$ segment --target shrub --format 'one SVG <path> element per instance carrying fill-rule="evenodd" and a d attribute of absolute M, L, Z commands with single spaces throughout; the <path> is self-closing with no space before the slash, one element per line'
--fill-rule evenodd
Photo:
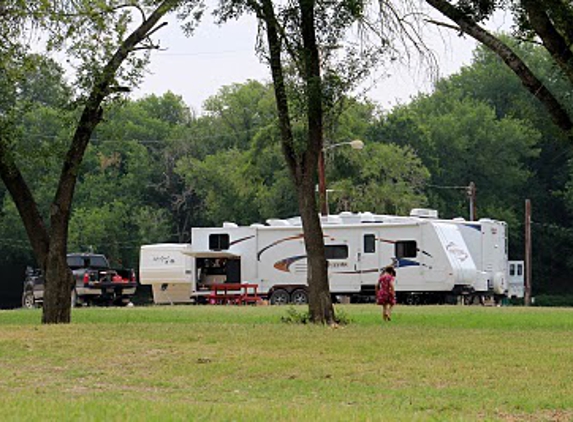
<path fill-rule="evenodd" d="M 287 315 L 281 317 L 281 321 L 285 323 L 296 324 L 306 324 L 310 322 L 310 315 L 308 311 L 299 311 L 292 306 L 287 309 Z M 343 325 L 347 325 L 351 323 L 351 319 L 346 312 L 341 309 L 337 309 L 335 313 L 335 320 L 337 324 Z"/>
<path fill-rule="evenodd" d="M 304 311 L 300 312 L 296 310 L 292 305 L 287 310 L 287 315 L 282 317 L 281 316 L 281 321 L 285 323 L 298 324 L 306 324 L 310 322 L 310 316 L 308 311 Z"/>

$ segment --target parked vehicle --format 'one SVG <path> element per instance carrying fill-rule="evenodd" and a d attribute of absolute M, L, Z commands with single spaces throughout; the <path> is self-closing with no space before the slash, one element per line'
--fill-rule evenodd
<path fill-rule="evenodd" d="M 506 297 L 508 289 L 508 265 L 506 223 L 486 218 L 476 222 L 468 222 L 460 219 L 448 220 L 439 219 L 435 210 L 413 210 L 410 216 L 394 216 L 344 212 L 340 214 L 321 217 L 329 269 L 330 292 L 337 296 L 349 296 L 355 300 L 372 298 L 380 270 L 387 265 L 394 265 L 397 270 L 396 288 L 399 301 L 411 303 L 449 301 L 461 297 L 467 300 L 485 296 Z M 267 296 L 271 303 L 304 303 L 308 302 L 307 283 L 307 263 L 300 216 L 286 220 L 267 219 L 267 225 L 255 224 L 244 228 L 232 223 L 225 223 L 220 228 L 192 228 L 192 244 L 179 245 L 163 244 L 141 246 L 140 283 L 153 285 L 154 302 L 169 303 L 200 301 L 209 295 L 213 285 L 223 283 L 256 283 L 259 294 Z"/>
<path fill-rule="evenodd" d="M 509 261 L 509 275 L 508 298 L 514 298 L 521 299 L 525 297 L 524 274 L 524 261 Z"/>
<path fill-rule="evenodd" d="M 106 257 L 100 254 L 86 253 L 72 253 L 67 255 L 67 263 L 72 271 L 75 283 L 71 290 L 72 300 L 72 306 L 96 303 L 120 305 L 127 305 L 135 293 L 137 284 L 134 271 L 130 269 L 112 269 Z M 26 274 L 22 302 L 22 306 L 26 308 L 32 308 L 42 304 L 44 295 L 44 278 L 41 270 L 28 267 Z"/>

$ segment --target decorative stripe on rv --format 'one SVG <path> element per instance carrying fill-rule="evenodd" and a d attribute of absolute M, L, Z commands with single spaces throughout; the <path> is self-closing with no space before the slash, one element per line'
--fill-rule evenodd
<path fill-rule="evenodd" d="M 275 262 L 274 267 L 275 268 L 280 271 L 286 272 L 290 272 L 290 266 L 295 262 L 299 260 L 307 258 L 307 256 L 305 255 L 301 255 L 299 256 L 295 256 L 283 259 L 279 261 Z"/>
<path fill-rule="evenodd" d="M 261 255 L 267 250 L 277 245 L 286 241 L 299 239 L 303 237 L 302 233 L 299 234 L 294 236 L 292 236 L 277 240 L 277 241 L 273 242 L 260 250 L 257 254 L 257 260 L 261 261 L 260 260 Z"/>
<path fill-rule="evenodd" d="M 229 243 L 231 244 L 228 245 L 232 246 L 237 244 L 255 237 L 255 235 L 250 235 L 245 237 L 237 239 Z"/>
<path fill-rule="evenodd" d="M 399 259 L 397 260 L 398 266 L 397 264 L 398 268 L 414 266 L 419 266 L 421 265 L 420 262 L 408 259 Z"/>
<path fill-rule="evenodd" d="M 287 241 L 300 239 L 303 238 L 304 234 L 300 232 L 300 234 L 283 238 L 271 243 L 260 250 L 257 254 L 257 260 L 260 261 L 261 255 L 267 250 L 277 245 Z M 324 238 L 328 238 L 332 240 L 336 240 L 331 236 L 327 235 L 323 235 Z"/>
<path fill-rule="evenodd" d="M 299 255 L 286 258 L 276 262 L 275 261 L 274 268 L 280 271 L 286 272 L 290 272 L 290 268 L 292 264 L 300 260 L 307 258 L 307 255 Z M 381 270 L 378 268 L 372 268 L 370 269 L 359 270 L 339 271 L 332 271 L 331 274 L 359 274 L 376 273 Z M 416 266 L 423 265 L 416 261 L 408 259 L 401 259 L 397 261 L 397 267 L 400 268 Z"/>

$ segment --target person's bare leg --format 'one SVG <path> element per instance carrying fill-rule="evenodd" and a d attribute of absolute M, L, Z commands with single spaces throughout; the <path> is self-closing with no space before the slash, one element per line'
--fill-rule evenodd
<path fill-rule="evenodd" d="M 394 305 L 389 304 L 388 306 L 387 313 L 387 320 L 390 321 L 391 321 L 391 314 L 393 306 Z"/>

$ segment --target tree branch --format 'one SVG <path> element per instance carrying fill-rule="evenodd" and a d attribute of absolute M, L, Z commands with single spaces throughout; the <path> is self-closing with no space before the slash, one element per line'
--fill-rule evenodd
<path fill-rule="evenodd" d="M 297 160 L 294 145 L 294 141 L 289 111 L 288 101 L 284 79 L 281 56 L 281 47 L 280 40 L 277 28 L 279 26 L 275 15 L 272 0 L 262 0 L 262 6 L 260 9 L 260 15 L 267 27 L 267 39 L 269 50 L 271 71 L 277 106 L 277 110 L 279 117 L 279 124 L 282 140 L 281 144 L 287 163 L 289 169 L 296 181 L 296 176 L 295 172 Z"/>
<path fill-rule="evenodd" d="M 520 57 L 515 54 L 511 48 L 465 15 L 446 0 L 426 0 L 426 2 L 447 17 L 456 23 L 462 31 L 486 46 L 500 57 L 506 64 L 520 79 L 524 87 L 541 102 L 549 113 L 554 123 L 562 130 L 568 134 L 573 128 L 573 122 L 565 109 L 558 100 L 535 75 L 523 61 Z"/>
<path fill-rule="evenodd" d="M 546 49 L 565 74 L 571 83 L 573 83 L 573 54 L 570 49 L 566 40 L 558 31 L 553 24 L 546 12 L 542 3 L 537 1 L 527 0 L 522 0 L 522 5 L 526 11 L 529 22 L 534 30 L 541 39 Z"/>
<path fill-rule="evenodd" d="M 100 104 L 111 92 L 111 87 L 118 69 L 136 45 L 148 36 L 160 19 L 177 4 L 178 0 L 164 0 L 154 11 L 147 20 L 143 21 L 122 43 L 104 67 L 100 77 L 95 82 L 74 134 L 71 145 L 66 155 L 57 190 L 51 207 L 51 231 L 57 230 L 65 240 L 67 236 L 68 221 L 74 190 L 83 157 L 93 131 L 102 118 L 103 111 Z"/>
<path fill-rule="evenodd" d="M 322 97 L 323 97 L 320 61 L 314 21 L 315 17 L 314 11 L 315 3 L 313 0 L 299 0 L 299 4 L 301 17 L 301 29 L 303 45 L 303 50 L 302 48 L 304 79 L 306 86 L 307 120 L 308 128 L 308 145 L 306 149 L 305 160 L 305 165 L 302 171 L 311 174 L 315 174 L 317 168 L 318 158 L 318 153 L 323 149 L 323 120 Z"/>
<path fill-rule="evenodd" d="M 463 32 L 459 26 L 454 25 L 439 21 L 438 21 L 431 19 L 426 19 L 425 21 L 428 23 L 438 26 L 443 27 L 454 30 L 460 32 L 464 33 Z"/>
<path fill-rule="evenodd" d="M 39 260 L 38 264 L 42 266 L 47 257 L 49 245 L 48 233 L 41 215 L 33 198 L 33 196 L 21 173 L 17 167 L 9 151 L 5 139 L 1 136 L 3 131 L 0 131 L 0 175 L 16 206 L 21 217 L 33 250 L 35 255 Z"/>

